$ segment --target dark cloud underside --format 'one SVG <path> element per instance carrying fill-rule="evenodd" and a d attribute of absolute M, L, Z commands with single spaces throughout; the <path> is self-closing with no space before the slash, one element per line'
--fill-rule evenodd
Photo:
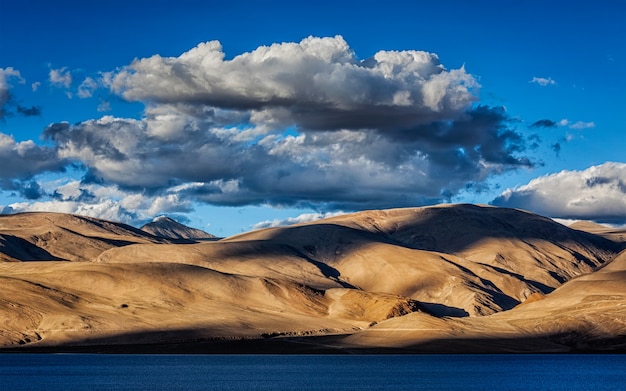
<path fill-rule="evenodd" d="M 0 170 L 0 176 L 29 179 L 38 172 L 58 170 L 70 162 L 83 169 L 82 189 L 73 189 L 70 196 L 54 196 L 55 201 L 88 203 L 99 198 L 84 189 L 90 186 L 112 186 L 127 192 L 160 198 L 169 209 L 178 204 L 187 211 L 192 201 L 221 205 L 262 204 L 330 209 L 355 209 L 418 205 L 447 200 L 468 189 L 483 189 L 487 180 L 494 175 L 536 164 L 528 152 L 538 142 L 517 130 L 504 109 L 476 104 L 478 83 L 464 68 L 448 70 L 435 54 L 419 51 L 380 51 L 370 58 L 360 59 L 340 36 L 329 38 L 309 37 L 297 43 L 273 44 L 227 60 L 218 41 L 203 43 L 177 57 L 154 56 L 137 60 L 100 80 L 122 98 L 146 104 L 142 119 L 104 117 L 75 124 L 55 123 L 45 128 L 43 136 L 52 146 L 46 148 L 5 139 L 0 153 L 9 160 L 9 168 Z M 38 194 L 34 185 L 25 186 L 33 197 Z M 35 108 L 23 110 L 35 114 Z"/>

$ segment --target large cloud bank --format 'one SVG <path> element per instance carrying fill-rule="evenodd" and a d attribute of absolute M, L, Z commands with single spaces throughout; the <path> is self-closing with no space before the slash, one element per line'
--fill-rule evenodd
<path fill-rule="evenodd" d="M 438 120 L 450 120 L 458 117 L 475 98 L 469 89 L 476 86 L 474 78 L 462 69 L 447 71 L 440 63 L 436 54 L 418 51 L 380 51 L 367 60 L 359 61 L 344 39 L 340 36 L 332 38 L 307 38 L 298 43 L 285 43 L 259 48 L 226 61 L 220 42 L 214 41 L 201 44 L 177 58 L 163 58 L 159 56 L 138 60 L 112 78 L 111 87 L 129 100 L 218 107 L 226 109 L 243 110 L 250 114 L 252 122 L 287 126 L 296 125 L 302 128 L 323 130 L 409 127 Z"/>
<path fill-rule="evenodd" d="M 558 173 L 541 177 L 533 180 L 526 185 L 505 191 L 491 203 L 495 205 L 525 209 L 556 218 L 591 220 L 603 223 L 626 224 L 626 163 L 607 162 L 601 165 L 591 167 L 582 171 L 562 171 Z"/>
<path fill-rule="evenodd" d="M 50 149 L 28 144 L 20 145 L 5 137 L 3 155 L 18 163 L 27 156 L 41 155 L 39 167 L 30 162 L 24 174 L 56 170 L 69 163 L 84 170 L 83 186 L 109 186 L 121 192 L 153 198 L 175 193 L 179 203 L 201 202 L 219 205 L 261 204 L 279 206 L 311 207 L 323 211 L 412 206 L 447 200 L 468 188 L 479 188 L 491 176 L 535 164 L 526 151 L 528 140 L 515 127 L 503 108 L 482 106 L 477 103 L 478 82 L 464 68 L 448 70 L 435 54 L 419 51 L 379 51 L 369 58 L 360 59 L 341 36 L 326 38 L 309 37 L 300 42 L 275 44 L 227 59 L 218 41 L 203 43 L 176 58 L 156 56 L 140 59 L 97 80 L 125 100 L 145 103 L 144 117 L 137 119 L 108 116 L 75 124 L 53 123 L 44 130 L 44 138 L 54 147 Z M 81 197 L 82 202 L 93 202 L 99 197 Z"/>

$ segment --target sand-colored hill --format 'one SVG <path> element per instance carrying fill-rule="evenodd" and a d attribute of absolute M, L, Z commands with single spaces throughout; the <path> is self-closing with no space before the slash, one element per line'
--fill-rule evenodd
<path fill-rule="evenodd" d="M 145 232 L 124 224 L 81 216 L 56 213 L 38 212 L 40 213 L 23 213 L 11 215 L 0 215 L 0 262 L 5 261 L 63 260 L 76 261 L 90 261 L 107 249 L 138 243 L 158 243 L 164 241 Z"/>
<path fill-rule="evenodd" d="M 341 216 L 309 224 L 257 231 L 228 238 L 226 242 L 242 242 L 261 241 L 289 246 L 309 258 L 332 268 L 338 279 L 357 288 L 369 291 L 380 291 L 403 295 L 427 303 L 432 303 L 431 308 L 439 315 L 485 315 L 514 307 L 535 292 L 548 293 L 573 277 L 590 272 L 611 259 L 620 248 L 616 243 L 594 235 L 570 229 L 547 218 L 517 210 L 471 205 L 443 205 L 436 207 L 370 211 Z"/>
<path fill-rule="evenodd" d="M 570 228 L 591 233 L 608 239 L 617 242 L 622 243 L 625 248 L 626 246 L 626 228 L 615 228 L 608 226 L 603 225 L 588 221 L 578 221 L 568 226 Z"/>
<path fill-rule="evenodd" d="M 289 350 L 350 349 L 408 349 L 414 351 L 442 351 L 453 340 L 451 351 L 478 351 L 486 339 L 508 351 L 560 351 L 575 348 L 625 348 L 620 340 L 624 335 L 625 253 L 613 261 L 622 244 L 587 232 L 567 228 L 549 219 L 522 211 L 471 205 L 444 205 L 435 207 L 368 211 L 295 226 L 256 231 L 217 241 L 176 244 L 121 224 L 74 216 L 47 213 L 0 216 L 0 256 L 9 262 L 0 262 L 0 347 L 41 348 L 55 349 L 60 346 L 162 344 L 205 345 L 208 352 L 217 341 L 267 341 L 263 348 L 287 343 Z M 301 336 L 333 336 L 319 340 Z"/>
<path fill-rule="evenodd" d="M 416 313 L 383 322 L 371 328 L 352 335 L 338 342 L 337 346 L 353 349 L 389 348 L 419 352 L 461 352 L 466 351 L 489 352 L 557 352 L 580 351 L 626 351 L 626 250 L 608 265 L 598 271 L 573 279 L 544 297 L 537 296 L 511 310 L 484 317 L 464 318 L 438 318 L 422 313 Z"/>
<path fill-rule="evenodd" d="M 105 264 L 57 262 L 30 262 L 26 264 L 6 263 L 0 266 L 3 290 L 0 311 L 4 314 L 0 326 L 0 339 L 5 346 L 29 343 L 38 343 L 44 345 L 67 343 L 93 343 L 102 339 L 109 339 L 114 343 L 154 342 L 155 334 L 161 340 L 192 340 L 198 338 L 257 338 L 265 334 L 288 335 L 351 332 L 374 321 L 381 321 L 394 314 L 408 313 L 415 304 L 404 298 L 391 295 L 371 295 L 365 292 L 342 289 L 331 289 L 323 292 L 301 285 L 284 281 L 220 273 L 209 269 L 190 265 L 170 263 Z"/>

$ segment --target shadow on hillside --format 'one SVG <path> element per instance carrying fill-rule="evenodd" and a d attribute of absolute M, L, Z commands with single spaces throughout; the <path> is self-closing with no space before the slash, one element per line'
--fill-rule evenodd
<path fill-rule="evenodd" d="M 288 244 L 281 240 L 272 240 L 223 241 L 218 243 L 218 247 L 215 249 L 217 257 L 237 259 L 242 261 L 253 260 L 263 257 L 271 260 L 274 257 L 291 257 L 301 259 L 315 266 L 320 272 L 324 276 L 336 282 L 345 288 L 354 288 L 356 287 L 342 280 L 340 272 L 335 268 L 328 264 L 319 260 L 308 251 L 301 246 Z M 311 249 L 305 245 L 304 247 Z"/>
<path fill-rule="evenodd" d="M 453 254 L 462 252 L 487 239 L 517 239 L 533 248 L 537 240 L 553 243 L 569 252 L 580 262 L 596 267 L 595 262 L 575 249 L 567 247 L 573 243 L 579 243 L 582 248 L 595 248 L 616 254 L 623 248 L 621 244 L 593 234 L 568 228 L 547 218 L 519 210 L 471 205 L 457 205 L 446 207 L 434 207 L 423 209 L 416 215 L 414 220 L 399 227 L 384 229 L 372 219 L 368 226 L 361 228 L 353 228 L 334 223 L 324 223 L 287 227 L 275 230 L 269 234 L 270 240 L 304 249 L 318 260 L 319 251 L 325 249 L 326 253 L 321 255 L 332 255 L 341 247 L 347 251 L 352 246 L 374 242 L 390 244 L 414 249 Z"/>
<path fill-rule="evenodd" d="M 511 240 L 528 246 L 528 251 L 543 251 L 537 242 L 545 241 L 571 254 L 571 261 L 597 268 L 610 259 L 610 255 L 621 247 L 616 243 L 592 234 L 570 229 L 547 218 L 518 210 L 470 205 L 423 208 L 416 212 L 412 221 L 404 219 L 401 224 L 393 225 L 393 217 L 388 221 L 378 221 L 374 218 L 363 215 L 354 219 L 351 227 L 331 222 L 295 226 L 265 231 L 260 240 L 252 233 L 247 243 L 262 242 L 263 246 L 229 246 L 224 254 L 233 257 L 259 257 L 259 250 L 270 258 L 274 252 L 304 259 L 317 267 L 324 276 L 342 283 L 346 287 L 354 287 L 344 282 L 340 273 L 335 266 L 346 256 L 377 243 L 449 254 L 458 254 L 488 239 L 506 240 L 508 247 Z M 481 278 L 465 267 L 464 272 L 481 281 L 485 289 L 504 310 L 515 307 L 519 301 L 505 294 L 491 281 Z M 507 275 L 539 290 L 545 294 L 550 293 L 554 288 L 538 281 L 528 279 L 512 266 L 512 270 L 491 266 L 486 261 L 475 264 Z M 446 307 L 432 302 L 431 309 L 439 316 L 465 316 L 464 310 Z M 546 270 L 546 274 L 560 284 L 567 280 L 555 272 Z M 226 239 L 225 243 L 237 243 L 246 242 L 246 236 L 230 242 Z M 511 265 L 515 265 L 516 259 L 509 259 Z M 463 269 L 460 265 L 454 263 L 456 267 Z"/>
<path fill-rule="evenodd" d="M 495 271 L 515 278 L 523 282 L 536 288 L 543 293 L 547 294 L 555 290 L 555 288 L 549 286 L 534 280 L 527 279 L 527 278 L 517 273 L 514 273 L 505 269 L 483 263 L 477 263 L 485 268 L 489 268 Z M 562 280 L 562 278 L 555 275 L 553 278 L 559 278 Z M 560 281 L 562 283 L 565 281 Z"/>
<path fill-rule="evenodd" d="M 93 240 L 102 242 L 107 244 L 113 247 L 122 247 L 134 244 L 142 243 L 138 241 L 107 238 L 99 236 L 94 236 L 86 235 L 76 231 L 66 228 L 62 228 L 72 234 Z M 162 239 L 158 238 L 154 237 L 155 242 L 166 242 Z M 144 237 L 148 237 L 145 234 Z"/>
<path fill-rule="evenodd" d="M 17 236 L 4 234 L 0 234 L 0 248 L 2 252 L 12 258 L 22 261 L 47 261 L 51 260 L 55 261 L 61 259 L 54 256 L 47 251 Z"/>
<path fill-rule="evenodd" d="M 431 303 L 420 301 L 419 303 L 423 308 L 425 312 L 436 317 L 468 317 L 470 314 L 462 308 L 454 307 L 438 303 Z"/>
<path fill-rule="evenodd" d="M 588 233 L 571 229 L 544 217 L 519 210 L 504 208 L 486 207 L 475 205 L 466 204 L 447 207 L 435 207 L 423 209 L 413 221 L 390 232 L 383 233 L 390 239 L 410 248 L 448 253 L 454 253 L 461 252 L 488 238 L 499 239 L 517 239 L 533 247 L 533 242 L 537 240 L 564 244 L 574 242 L 579 242 L 585 246 L 592 245 L 601 249 L 616 252 L 621 248 L 619 244 L 599 236 Z M 580 253 L 571 252 L 578 260 L 586 263 L 591 261 Z"/>

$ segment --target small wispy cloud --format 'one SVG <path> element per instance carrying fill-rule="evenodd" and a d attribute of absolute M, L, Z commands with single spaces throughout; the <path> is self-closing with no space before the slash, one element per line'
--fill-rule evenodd
<path fill-rule="evenodd" d="M 588 122 L 578 121 L 568 126 L 572 129 L 586 129 L 595 127 L 595 123 L 593 122 Z"/>
<path fill-rule="evenodd" d="M 549 77 L 549 78 L 538 77 L 534 77 L 528 82 L 538 84 L 541 86 L 555 85 L 557 84 L 556 81 Z"/>
<path fill-rule="evenodd" d="M 56 69 L 51 69 L 49 73 L 49 78 L 50 82 L 53 86 L 69 88 L 72 82 L 72 77 L 71 73 L 66 67 Z"/>
<path fill-rule="evenodd" d="M 99 84 L 93 79 L 94 78 L 88 77 L 79 85 L 77 95 L 81 98 L 83 99 L 92 97 L 94 92 L 99 86 Z"/>
<path fill-rule="evenodd" d="M 109 101 L 103 100 L 101 99 L 97 109 L 98 112 L 106 112 L 111 111 L 111 105 Z"/>
<path fill-rule="evenodd" d="M 580 121 L 574 122 L 572 122 L 567 119 L 561 119 L 558 123 L 559 126 L 567 126 L 571 129 L 575 129 L 580 130 L 584 129 L 593 128 L 595 127 L 595 123 L 593 121 L 589 122 Z"/>

